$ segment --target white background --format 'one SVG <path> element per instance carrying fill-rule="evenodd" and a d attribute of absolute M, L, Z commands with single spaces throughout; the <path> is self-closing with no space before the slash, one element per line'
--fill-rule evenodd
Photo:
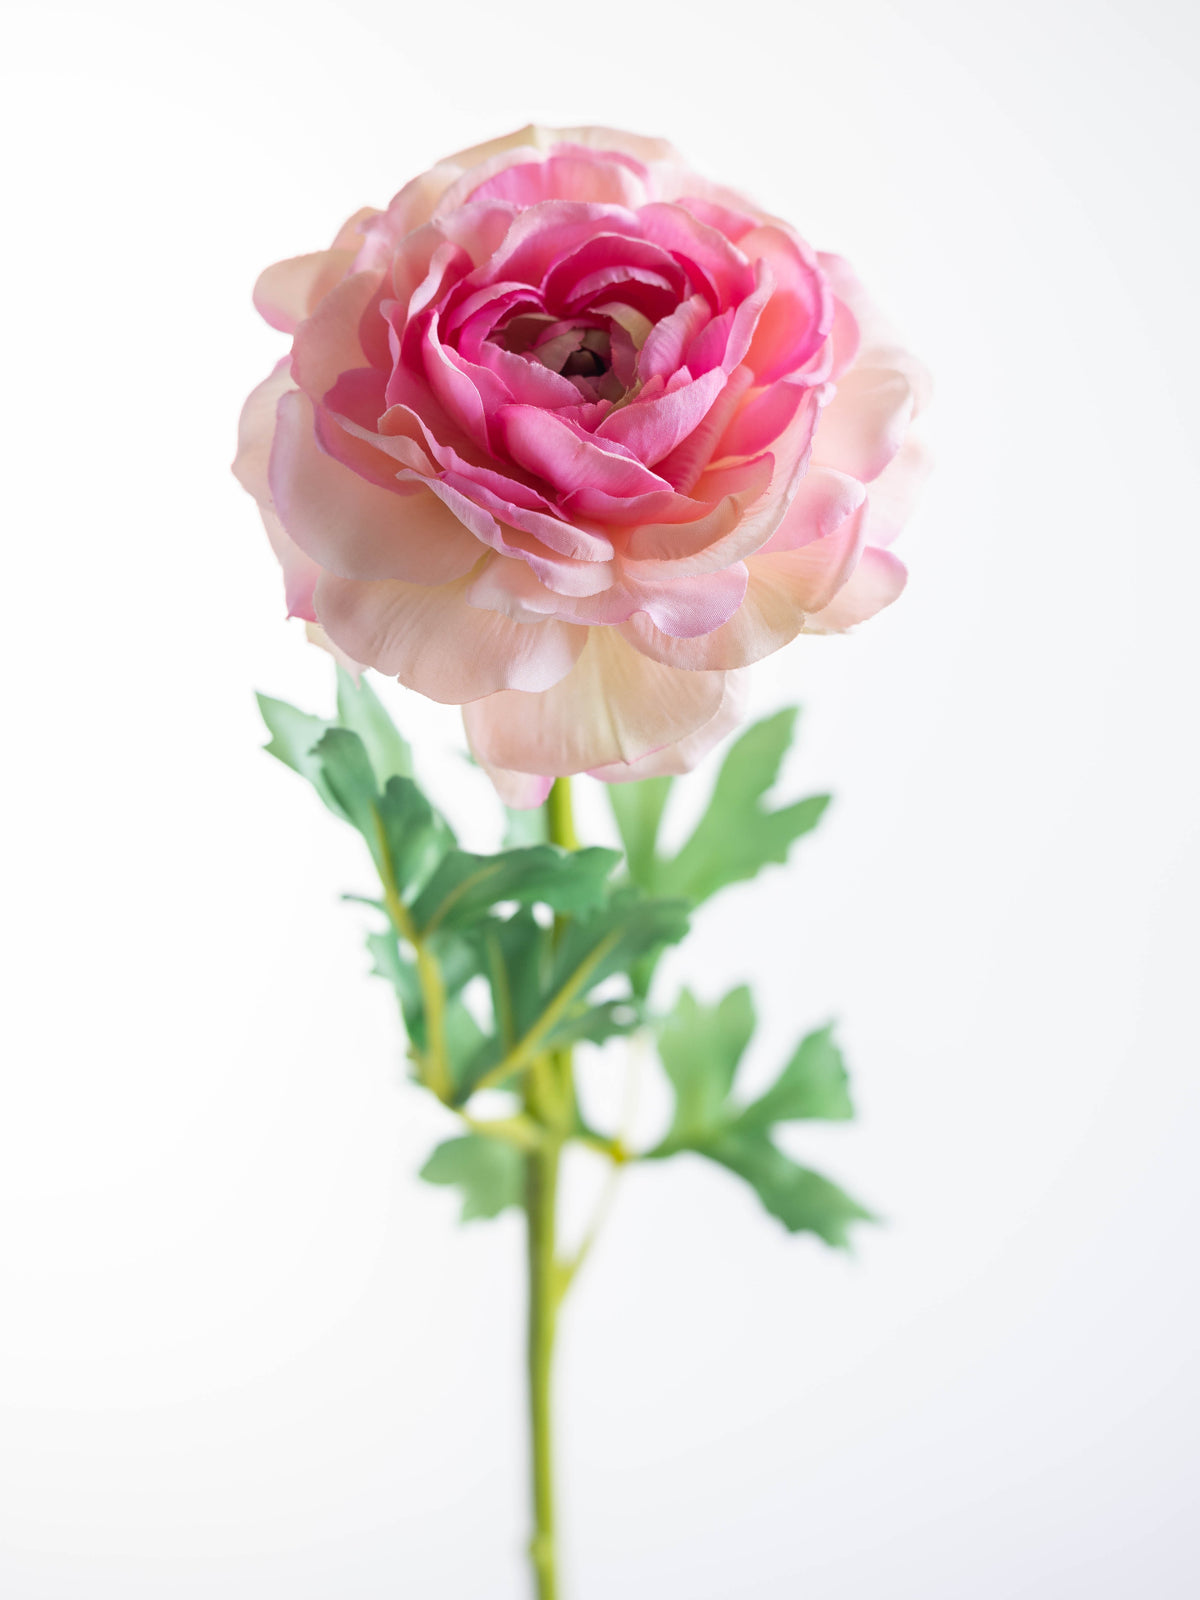
<path fill-rule="evenodd" d="M 797 1144 L 890 1219 L 849 1260 L 781 1232 L 731 1178 L 685 1161 L 631 1176 L 566 1319 L 560 1382 L 570 1600 L 1185 1599 L 1200 1591 L 1197 1491 L 1197 762 L 1197 12 L 1181 0 L 728 4 L 215 0 L 188 5 L 10 5 L 5 72 L 4 431 L 7 1008 L 0 1184 L 0 1590 L 14 1600 L 515 1600 L 524 1594 L 519 1221 L 457 1228 L 452 1197 L 412 1177 L 444 1120 L 405 1083 L 391 995 L 366 975 L 362 911 L 335 898 L 370 881 L 359 849 L 292 776 L 260 754 L 252 687 L 323 708 L 331 669 L 282 618 L 281 587 L 251 504 L 226 471 L 240 399 L 284 348 L 248 306 L 261 265 L 324 244 L 344 217 L 451 151 L 524 122 L 604 121 L 670 137 L 712 176 L 750 189 L 820 246 L 847 253 L 935 370 L 937 475 L 903 549 L 914 575 L 902 604 L 849 640 L 802 640 L 757 673 L 758 705 L 807 704 L 786 793 L 832 786 L 838 804 L 795 863 L 705 914 L 686 961 L 703 994 L 753 979 L 765 1019 L 752 1070 L 766 1073 L 805 1026 L 840 1017 L 863 1117 Z M 447 804 L 490 818 L 488 793 L 459 760 L 456 719 L 393 695 Z M 606 827 L 599 797 L 584 798 L 590 835 Z"/>

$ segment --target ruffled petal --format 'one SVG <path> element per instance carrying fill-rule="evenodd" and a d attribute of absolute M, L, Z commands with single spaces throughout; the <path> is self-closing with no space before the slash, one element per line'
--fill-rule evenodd
<path fill-rule="evenodd" d="M 544 694 L 502 693 L 474 702 L 463 711 L 469 740 L 476 757 L 491 765 L 526 773 L 563 775 L 590 770 L 617 762 L 628 763 L 690 735 L 712 720 L 721 708 L 725 674 L 714 672 L 678 672 L 649 660 L 634 649 L 612 628 L 588 630 L 586 645 L 573 670 Z"/>
<path fill-rule="evenodd" d="M 696 732 L 632 763 L 619 763 L 593 769 L 589 775 L 604 782 L 619 783 L 653 777 L 682 775 L 694 769 L 717 744 L 736 729 L 744 717 L 749 695 L 749 673 L 737 671 L 726 673 L 722 701 L 716 715 Z"/>
<path fill-rule="evenodd" d="M 308 317 L 296 329 L 292 354 L 292 370 L 296 384 L 315 400 L 319 400 L 336 382 L 342 372 L 368 365 L 359 334 L 360 323 L 382 280 L 382 272 L 357 272 L 337 283 Z"/>
<path fill-rule="evenodd" d="M 834 398 L 823 413 L 813 446 L 813 462 L 838 469 L 867 483 L 878 476 L 899 451 L 913 414 L 914 394 L 908 379 L 902 372 L 889 368 L 864 367 L 859 361 L 837 384 Z"/>
<path fill-rule="evenodd" d="M 745 561 L 748 580 L 743 602 L 728 620 L 712 631 L 693 638 L 673 637 L 646 613 L 638 613 L 621 626 L 623 637 L 650 658 L 683 670 L 725 670 L 747 666 L 783 647 L 800 633 L 811 615 L 827 607 L 854 570 L 862 549 L 867 504 L 860 484 L 840 494 L 838 484 L 819 483 L 809 490 L 806 479 L 797 498 L 796 525 L 782 542 L 785 548 L 772 551 L 773 544 Z"/>
<path fill-rule="evenodd" d="M 808 633 L 827 634 L 840 633 L 872 617 L 899 597 L 905 587 L 907 576 L 905 567 L 890 551 L 869 546 L 864 551 L 854 572 L 828 605 L 806 619 L 803 632 Z"/>
<path fill-rule="evenodd" d="M 284 357 L 276 365 L 269 376 L 252 391 L 243 406 L 239 420 L 237 449 L 232 470 L 239 483 L 261 505 L 271 505 L 268 470 L 272 442 L 274 437 L 278 404 L 283 395 L 295 387 L 290 370 L 290 357 Z"/>
<path fill-rule="evenodd" d="M 352 270 L 356 253 L 352 248 L 318 252 L 284 260 L 265 269 L 256 282 L 253 293 L 253 302 L 260 315 L 275 329 L 290 334 L 302 320 L 310 316 L 323 297 Z"/>
<path fill-rule="evenodd" d="M 467 573 L 483 553 L 478 541 L 440 501 L 422 488 L 415 493 L 397 493 L 371 482 L 320 449 L 315 436 L 313 405 L 306 395 L 294 390 L 281 397 L 269 473 L 273 503 L 291 539 L 326 571 L 357 580 L 396 578 L 412 584 L 440 584 Z"/>
<path fill-rule="evenodd" d="M 397 678 L 405 685 L 440 703 L 462 704 L 509 689 L 534 693 L 549 689 L 570 672 L 586 643 L 587 630 L 554 621 L 531 624 L 513 621 L 497 612 L 476 609 L 466 601 L 471 575 L 440 587 L 393 582 L 355 582 L 325 574 L 317 585 L 316 614 L 332 640 L 354 658 Z"/>
<path fill-rule="evenodd" d="M 866 534 L 869 545 L 886 546 L 893 542 L 903 528 L 933 467 L 931 453 L 917 430 L 910 429 L 901 448 L 880 474 L 870 485 Z"/>

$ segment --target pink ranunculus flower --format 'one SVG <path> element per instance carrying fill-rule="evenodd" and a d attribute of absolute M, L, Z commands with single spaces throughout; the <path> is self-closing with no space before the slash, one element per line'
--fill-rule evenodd
<path fill-rule="evenodd" d="M 688 171 L 669 144 L 607 129 L 527 130 L 444 161 L 405 187 L 385 210 L 356 213 L 327 250 L 269 267 L 256 286 L 255 303 L 271 325 L 293 336 L 292 350 L 245 404 L 235 471 L 257 501 L 284 574 L 289 613 L 318 624 L 337 650 L 439 701 L 463 705 L 469 743 L 511 800 L 536 804 L 554 776 L 588 771 L 610 781 L 687 768 L 737 721 L 743 668 L 806 632 L 840 632 L 880 610 L 900 594 L 905 570 L 889 549 L 927 469 L 911 424 L 928 388 L 923 367 L 892 337 L 844 260 L 814 253 L 788 225 Z"/>

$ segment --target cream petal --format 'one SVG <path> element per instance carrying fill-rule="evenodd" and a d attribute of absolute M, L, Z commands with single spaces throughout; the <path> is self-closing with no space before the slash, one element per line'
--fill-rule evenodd
<path fill-rule="evenodd" d="M 482 768 L 494 786 L 503 804 L 511 809 L 526 810 L 536 808 L 544 803 L 554 782 L 553 777 L 515 772 L 480 762 Z"/>
<path fill-rule="evenodd" d="M 317 586 L 316 616 L 333 641 L 355 659 L 397 678 L 406 685 L 440 703 L 462 704 L 509 689 L 534 694 L 548 689 L 569 673 L 585 645 L 586 629 L 552 621 L 524 625 L 496 612 L 476 609 L 465 598 L 473 578 L 470 574 L 442 587 L 393 582 L 355 582 L 324 574 Z"/>
<path fill-rule="evenodd" d="M 253 290 L 253 302 L 262 317 L 273 327 L 285 333 L 292 333 L 298 324 L 311 315 L 324 296 L 352 270 L 356 253 L 355 249 L 335 249 L 303 255 L 279 262 L 267 268 L 260 275 Z"/>
<path fill-rule="evenodd" d="M 610 627 L 589 630 L 586 645 L 573 670 L 545 694 L 502 693 L 474 702 L 463 711 L 471 746 L 482 762 L 520 772 L 564 775 L 635 760 L 698 731 L 720 711 L 724 688 L 723 672 L 678 672 L 645 658 Z"/>
<path fill-rule="evenodd" d="M 850 309 L 858 329 L 858 344 L 855 366 L 884 368 L 901 373 L 907 379 L 913 394 L 913 415 L 919 414 L 928 404 L 932 385 L 928 369 L 906 346 L 892 325 L 880 311 L 849 264 L 840 256 L 821 252 L 818 261 L 835 294 Z"/>
<path fill-rule="evenodd" d="M 342 373 L 369 365 L 360 340 L 360 323 L 382 280 L 382 272 L 356 272 L 337 283 L 314 310 L 296 329 L 292 357 L 293 376 L 297 385 L 316 400 L 320 400 Z"/>
<path fill-rule="evenodd" d="M 785 646 L 803 630 L 810 615 L 827 606 L 853 571 L 861 553 L 867 502 L 861 501 L 823 535 L 801 546 L 775 553 L 762 552 L 747 559 L 748 584 L 742 603 L 730 619 L 712 632 L 693 638 L 673 638 L 655 626 L 648 614 L 638 612 L 619 631 L 633 646 L 653 660 L 687 671 L 736 669 L 747 666 Z"/>
<path fill-rule="evenodd" d="M 868 620 L 899 597 L 905 586 L 907 575 L 905 567 L 890 551 L 868 546 L 851 576 L 828 605 L 805 620 L 804 632 L 823 634 L 841 633 L 861 622 Z"/>
<path fill-rule="evenodd" d="M 892 543 L 906 523 L 932 469 L 932 456 L 918 430 L 921 424 L 910 430 L 898 453 L 870 485 L 866 535 L 869 545 L 886 546 Z"/>
<path fill-rule="evenodd" d="M 649 754 L 632 763 L 617 763 L 593 769 L 589 775 L 604 782 L 617 783 L 640 780 L 649 777 L 682 775 L 694 769 L 715 745 L 735 730 L 744 718 L 749 696 L 749 673 L 742 671 L 726 672 L 723 696 L 716 715 L 693 734 Z"/>
<path fill-rule="evenodd" d="M 398 579 L 411 584 L 439 585 L 467 573 L 482 556 L 482 546 L 445 505 L 419 483 L 404 486 L 411 492 L 397 493 L 371 482 L 320 449 L 314 433 L 314 413 L 311 401 L 297 390 L 283 395 L 278 406 L 278 424 L 270 461 L 270 481 L 274 505 L 291 539 L 326 571 L 353 580 Z"/>
<path fill-rule="evenodd" d="M 232 470 L 239 483 L 261 505 L 271 505 L 268 471 L 271 447 L 275 432 L 277 407 L 282 396 L 295 387 L 290 371 L 290 358 L 286 357 L 279 361 L 269 376 L 252 391 L 245 402 L 239 419 L 237 449 Z"/>
<path fill-rule="evenodd" d="M 833 400 L 823 411 L 813 442 L 812 462 L 831 467 L 867 483 L 879 476 L 900 449 L 913 414 L 915 396 L 907 376 L 892 368 L 866 367 L 858 361 L 838 383 Z"/>

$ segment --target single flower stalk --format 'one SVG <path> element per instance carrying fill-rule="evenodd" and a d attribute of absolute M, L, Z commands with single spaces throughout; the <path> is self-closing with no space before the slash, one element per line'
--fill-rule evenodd
<path fill-rule="evenodd" d="M 657 962 L 711 897 L 780 863 L 820 821 L 829 796 L 770 801 L 793 732 L 794 709 L 753 724 L 729 745 L 700 821 L 674 854 L 661 841 L 673 785 L 740 724 L 749 667 L 803 634 L 842 633 L 893 602 L 906 573 L 891 549 L 929 466 L 913 421 L 927 398 L 928 377 L 879 316 L 846 262 L 812 250 L 788 224 L 691 172 L 669 144 L 609 129 L 525 130 L 442 162 L 403 188 L 386 209 L 356 212 L 328 249 L 269 267 L 254 291 L 258 309 L 293 345 L 243 407 L 235 472 L 257 503 L 284 576 L 287 607 L 338 660 L 337 710 L 328 720 L 260 696 L 272 754 L 311 783 L 328 809 L 359 832 L 379 878 L 368 949 L 399 1002 L 413 1079 L 460 1122 L 420 1174 L 460 1192 L 464 1221 L 522 1209 L 527 1230 L 531 1579 L 538 1600 L 562 1600 L 553 1464 L 553 1365 L 559 1309 L 600 1222 L 567 1250 L 558 1224 L 563 1152 L 574 1142 L 609 1158 L 614 1180 L 631 1163 L 691 1154 L 749 1185 L 778 1222 L 840 1248 L 872 1214 L 830 1179 L 794 1159 L 780 1128 L 853 1116 L 846 1071 L 830 1024 L 807 1030 L 764 1094 L 744 1094 L 739 1071 L 757 1021 L 745 984 L 712 1001 L 656 993 Z M 362 674 L 370 667 L 437 701 L 462 706 L 468 744 L 510 809 L 511 844 L 490 856 L 468 852 L 417 782 L 413 754 Z M 671 1120 L 649 1144 L 588 1121 L 578 1095 L 573 1047 L 581 1041 L 656 1056 L 672 1090 Z M 606 784 L 622 851 L 579 845 L 572 817 L 571 776 L 584 772 Z"/>

